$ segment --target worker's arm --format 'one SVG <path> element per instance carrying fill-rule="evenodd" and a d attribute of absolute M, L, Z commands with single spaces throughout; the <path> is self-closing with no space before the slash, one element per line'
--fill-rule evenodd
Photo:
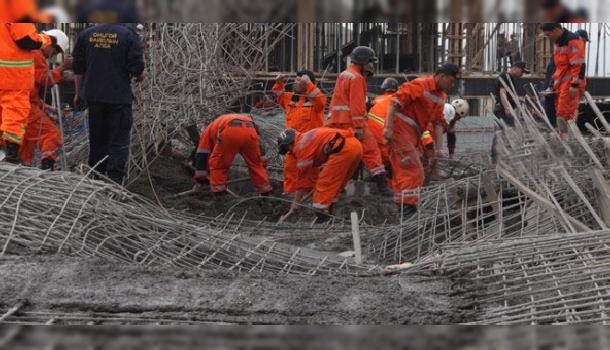
<path fill-rule="evenodd" d="M 349 95 L 349 104 L 353 126 L 356 132 L 356 137 L 361 138 L 365 126 L 367 114 L 366 105 L 366 83 L 363 77 L 359 77 L 350 80 Z"/>
<path fill-rule="evenodd" d="M 10 23 L 8 26 L 11 37 L 18 47 L 24 50 L 32 51 L 33 50 L 43 49 L 56 44 L 57 40 L 54 37 L 44 34 L 37 33 L 36 28 L 32 23 Z"/>
<path fill-rule="evenodd" d="M 199 183 L 204 185 L 207 180 L 208 176 L 208 163 L 209 157 L 214 147 L 214 142 L 215 142 L 213 138 L 216 132 L 216 127 L 214 123 L 212 123 L 205 129 L 200 138 L 196 154 L 196 167 L 194 179 Z"/>
<path fill-rule="evenodd" d="M 327 102 L 327 98 L 321 90 L 321 89 L 317 87 L 314 83 L 308 81 L 306 92 L 306 96 L 312 101 L 313 109 L 316 113 L 317 112 L 323 111 L 325 107 Z"/>
<path fill-rule="evenodd" d="M 499 96 L 500 94 L 500 102 L 505 112 L 505 115 L 510 117 L 512 116 L 510 107 L 511 108 L 510 104 L 508 100 L 508 94 L 505 88 L 501 86 Z"/>
<path fill-rule="evenodd" d="M 444 141 L 444 134 L 446 129 L 444 125 L 438 123 L 434 125 L 434 142 L 435 154 L 438 156 L 443 154 L 444 144 L 443 139 Z"/>
<path fill-rule="evenodd" d="M 136 77 L 138 81 L 142 81 L 144 77 L 143 72 L 144 74 L 145 65 L 143 55 L 143 51 L 141 43 L 139 37 L 134 33 L 130 32 L 129 37 L 128 47 L 127 62 L 127 70 L 132 77 Z"/>
<path fill-rule="evenodd" d="M 285 92 L 286 84 L 285 80 L 284 80 L 283 76 L 278 76 L 278 77 L 272 88 L 273 93 L 276 95 L 278 104 L 282 109 L 286 110 L 288 102 L 289 102 L 288 94 Z"/>
<path fill-rule="evenodd" d="M 568 48 L 568 57 L 570 66 L 569 73 L 568 73 L 571 78 L 571 85 L 577 88 L 581 81 L 580 76 L 583 64 L 585 64 L 585 50 L 583 41 L 579 39 L 574 39 L 569 42 Z"/>
<path fill-rule="evenodd" d="M 392 141 L 394 117 L 396 112 L 408 104 L 415 103 L 417 99 L 423 97 L 424 90 L 421 85 L 414 83 L 408 83 L 402 85 L 398 91 L 392 96 L 392 102 L 389 107 L 386 119 L 386 125 L 384 131 L 384 136 L 388 141 Z"/>

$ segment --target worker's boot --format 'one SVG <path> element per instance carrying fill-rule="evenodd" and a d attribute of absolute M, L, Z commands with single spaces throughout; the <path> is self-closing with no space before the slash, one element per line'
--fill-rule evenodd
<path fill-rule="evenodd" d="M 417 207 L 416 205 L 404 204 L 401 213 L 402 211 L 402 220 L 407 220 L 414 216 L 417 212 Z"/>
<path fill-rule="evenodd" d="M 377 175 L 372 178 L 373 182 L 377 185 L 377 189 L 379 193 L 385 196 L 389 196 L 393 195 L 393 191 L 389 188 L 385 174 L 379 174 L 381 175 Z"/>
<path fill-rule="evenodd" d="M 271 192 L 266 192 L 268 193 L 262 193 L 261 196 L 260 204 L 261 210 L 264 215 L 270 215 L 274 213 L 274 209 L 270 199 L 268 197 L 270 196 Z"/>
<path fill-rule="evenodd" d="M 325 223 L 331 220 L 332 219 L 332 215 L 329 212 L 325 211 L 316 211 L 316 216 L 317 218 L 316 223 L 320 224 L 321 223 Z"/>
<path fill-rule="evenodd" d="M 18 154 L 19 154 L 19 150 L 20 146 L 17 144 L 10 142 L 6 142 L 6 152 L 5 161 L 9 163 L 15 164 L 19 164 L 22 162 L 21 161 Z"/>
<path fill-rule="evenodd" d="M 48 170 L 53 171 L 54 169 L 55 164 L 55 160 L 48 158 L 46 158 L 42 160 L 41 165 L 41 169 L 44 170 Z"/>

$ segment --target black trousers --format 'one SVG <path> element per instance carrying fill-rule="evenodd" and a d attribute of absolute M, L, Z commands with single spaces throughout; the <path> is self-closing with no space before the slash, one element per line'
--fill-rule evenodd
<path fill-rule="evenodd" d="M 133 122 L 132 109 L 132 105 L 123 105 L 92 102 L 88 102 L 89 114 L 89 164 L 92 168 L 97 165 L 96 170 L 102 174 L 106 174 L 109 178 L 118 183 L 122 183 L 124 177 L 126 173 L 126 165 L 129 157 L 130 137 Z M 106 160 L 102 161 L 105 157 L 109 157 Z"/>
<path fill-rule="evenodd" d="M 515 122 L 513 117 L 508 117 L 506 114 L 504 109 L 500 103 L 497 103 L 494 109 L 494 113 L 496 117 L 500 119 L 505 121 L 505 122 L 509 127 L 513 127 L 515 126 Z"/>
<path fill-rule="evenodd" d="M 555 105 L 556 99 L 556 95 L 552 94 L 553 95 L 547 95 L 545 98 L 545 110 L 550 122 L 553 127 L 557 127 L 556 107 Z"/>

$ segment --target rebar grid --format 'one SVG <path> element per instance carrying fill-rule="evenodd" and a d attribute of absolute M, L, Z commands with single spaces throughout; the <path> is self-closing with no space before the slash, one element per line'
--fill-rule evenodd
<path fill-rule="evenodd" d="M 324 254 L 263 239 L 247 237 L 254 229 L 241 224 L 229 226 L 229 221 L 233 216 L 208 221 L 176 213 L 169 213 L 149 202 L 124 190 L 118 186 L 70 173 L 60 172 L 52 173 L 0 163 L 0 180 L 4 184 L 0 189 L 0 215 L 7 220 L 0 222 L 0 258 L 16 244 L 30 253 L 58 253 L 100 257 L 109 260 L 148 266 L 173 266 L 179 268 L 221 269 L 243 272 L 264 272 L 307 275 L 322 274 L 348 274 L 353 275 L 374 273 L 375 267 L 357 266 L 348 259 Z"/>
<path fill-rule="evenodd" d="M 442 254 L 428 262 L 419 265 L 411 271 L 424 271 L 443 274 L 454 277 L 458 291 L 476 295 L 476 304 L 480 309 L 480 317 L 475 323 L 486 324 L 546 324 L 609 323 L 607 310 L 610 299 L 607 291 L 610 280 L 610 231 L 598 231 L 585 233 L 539 236 L 516 240 L 491 240 L 483 242 L 473 242 L 447 246 Z"/>
<path fill-rule="evenodd" d="M 254 74 L 264 65 L 266 55 L 292 28 L 295 24 L 201 23 L 148 24 L 143 40 L 145 44 L 146 82 L 134 85 L 134 119 L 129 170 L 130 179 L 148 168 L 161 149 L 173 138 L 179 137 L 184 127 L 191 125 L 204 125 L 223 113 L 230 111 L 239 98 L 247 94 Z M 85 161 L 87 156 L 86 115 L 72 118 L 65 130 L 66 140 L 66 151 L 72 168 Z"/>

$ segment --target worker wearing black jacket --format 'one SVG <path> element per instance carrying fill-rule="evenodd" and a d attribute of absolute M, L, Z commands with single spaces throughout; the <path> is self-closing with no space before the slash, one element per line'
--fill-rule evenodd
<path fill-rule="evenodd" d="M 89 164 L 118 183 L 122 183 L 126 172 L 126 164 L 128 159 L 132 122 L 132 106 L 133 96 L 131 88 L 131 79 L 135 77 L 138 82 L 143 80 L 144 64 L 141 43 L 136 33 L 124 25 L 118 24 L 102 24 L 87 29 L 79 35 L 73 54 L 74 58 L 73 67 L 76 74 L 76 82 L 77 94 L 75 98 L 75 105 L 79 105 L 81 98 L 87 102 L 89 110 L 89 131 L 90 145 Z"/>

